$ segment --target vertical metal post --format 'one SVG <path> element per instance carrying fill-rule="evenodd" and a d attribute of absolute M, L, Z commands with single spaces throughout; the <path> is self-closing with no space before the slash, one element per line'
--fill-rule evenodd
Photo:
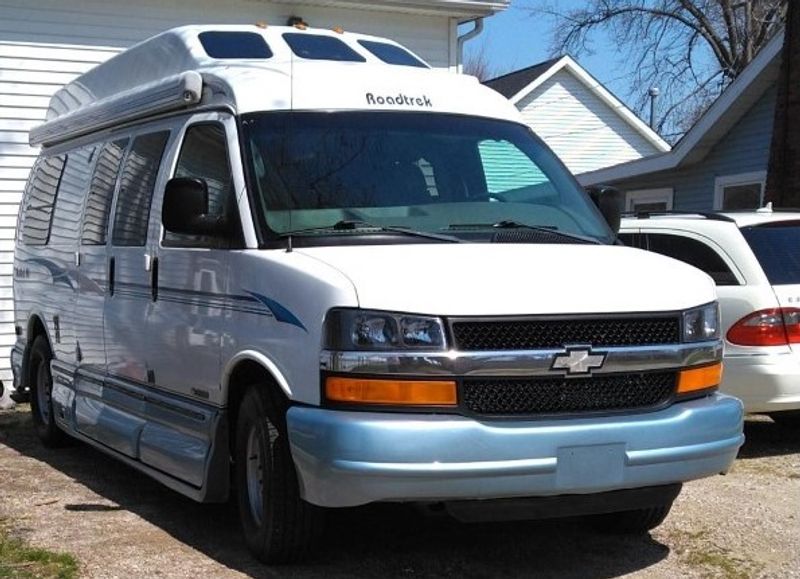
<path fill-rule="evenodd" d="M 649 126 L 655 130 L 656 121 L 655 118 L 655 107 L 657 98 L 660 94 L 659 88 L 655 87 L 651 87 L 648 92 L 650 99 L 650 111 Z"/>

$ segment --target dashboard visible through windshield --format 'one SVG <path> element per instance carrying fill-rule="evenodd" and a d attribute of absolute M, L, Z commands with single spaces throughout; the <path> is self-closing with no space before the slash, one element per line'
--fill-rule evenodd
<path fill-rule="evenodd" d="M 491 119 L 426 113 L 303 112 L 295 113 L 254 113 L 242 118 L 250 190 L 266 240 L 292 236 L 303 237 L 305 243 L 333 245 L 350 236 L 391 235 L 432 241 L 492 241 L 499 229 L 526 229 L 559 237 L 559 243 L 581 242 L 612 243 L 614 236 L 586 194 L 553 153 L 523 125 Z"/>

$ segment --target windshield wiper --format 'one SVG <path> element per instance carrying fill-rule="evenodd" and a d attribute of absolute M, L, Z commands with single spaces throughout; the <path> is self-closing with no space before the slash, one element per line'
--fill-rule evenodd
<path fill-rule="evenodd" d="M 594 244 L 603 244 L 598 239 L 577 234 L 561 231 L 555 226 L 541 226 L 531 225 L 512 220 L 504 220 L 494 223 L 472 223 L 452 224 L 447 228 L 450 230 L 455 230 L 471 228 L 502 229 L 523 229 L 545 233 L 566 238 Z"/>
<path fill-rule="evenodd" d="M 386 232 L 452 243 L 463 243 L 466 241 L 454 236 L 448 235 L 416 230 L 402 226 L 389 226 L 377 225 L 361 220 L 341 220 L 335 224 L 292 231 L 280 234 L 279 238 L 288 238 L 309 233 L 323 233 L 327 231 L 334 232 L 348 231 L 371 230 L 379 232 Z"/>

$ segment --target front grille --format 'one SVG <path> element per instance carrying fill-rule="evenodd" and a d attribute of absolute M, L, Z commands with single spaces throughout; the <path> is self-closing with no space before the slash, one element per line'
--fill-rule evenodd
<path fill-rule="evenodd" d="M 457 320 L 452 323 L 452 332 L 456 349 L 466 351 L 557 349 L 569 345 L 589 345 L 598 347 L 632 346 L 680 343 L 680 318 L 676 315 L 671 316 L 594 319 L 546 319 L 471 321 Z"/>
<path fill-rule="evenodd" d="M 462 384 L 462 404 L 470 412 L 475 414 L 499 416 L 570 414 L 590 412 L 618 411 L 658 407 L 669 402 L 675 393 L 675 372 L 660 373 L 639 373 L 591 376 L 584 378 L 497 378 L 465 379 Z"/>

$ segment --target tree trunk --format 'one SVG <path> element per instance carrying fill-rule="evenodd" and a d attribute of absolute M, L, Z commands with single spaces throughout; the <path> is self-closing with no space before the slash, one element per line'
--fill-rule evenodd
<path fill-rule="evenodd" d="M 766 200 L 773 202 L 776 207 L 787 207 L 800 208 L 800 7 L 793 0 L 788 6 L 787 22 L 778 87 L 777 98 L 766 191 Z"/>

